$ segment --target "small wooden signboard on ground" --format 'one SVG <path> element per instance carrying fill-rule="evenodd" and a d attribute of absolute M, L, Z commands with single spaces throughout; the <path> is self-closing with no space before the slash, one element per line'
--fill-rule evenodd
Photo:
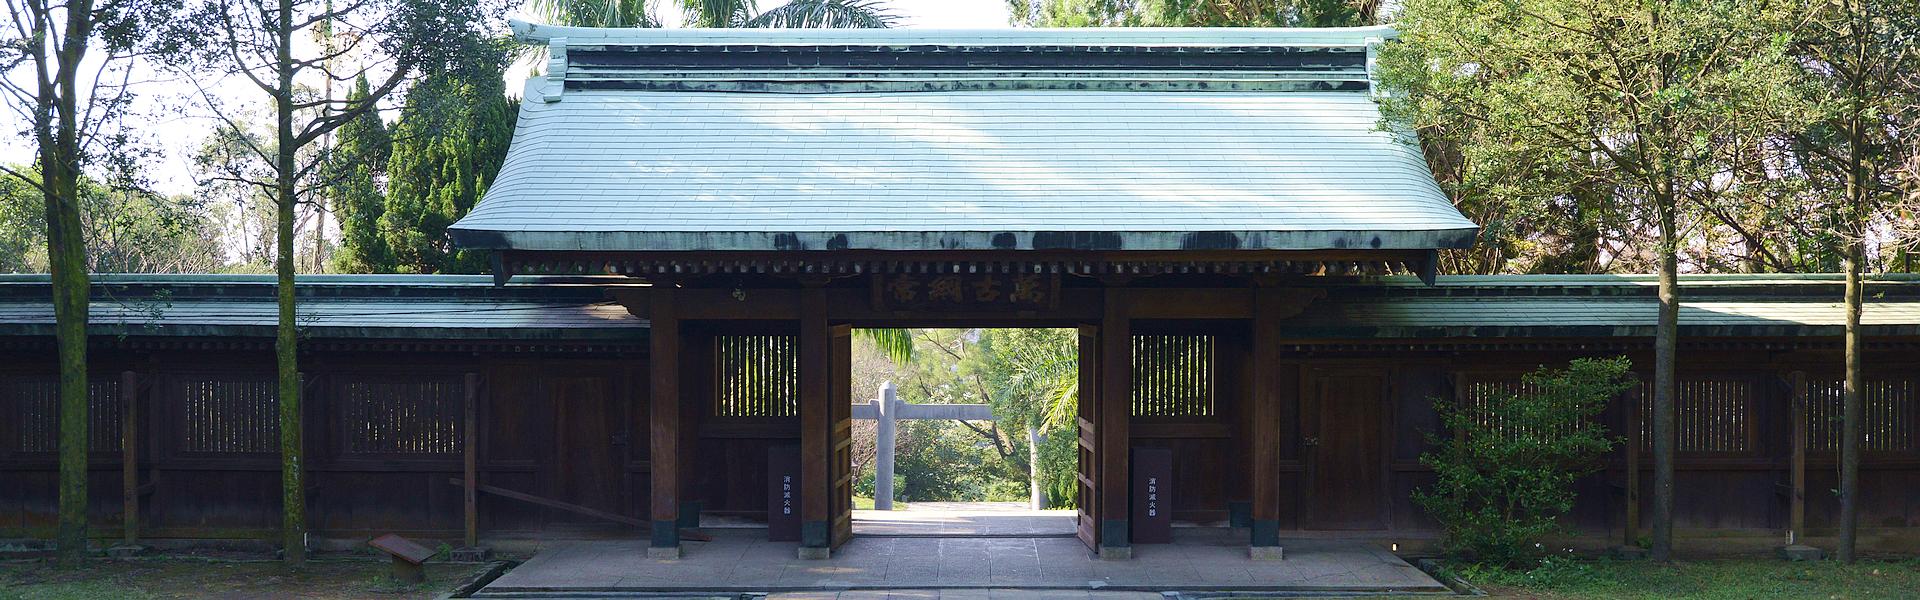
<path fill-rule="evenodd" d="M 388 534 L 370 540 L 369 545 L 390 555 L 392 559 L 392 576 L 397 581 L 408 583 L 420 583 L 425 581 L 423 563 L 434 555 L 435 551 L 420 544 L 394 534 Z"/>

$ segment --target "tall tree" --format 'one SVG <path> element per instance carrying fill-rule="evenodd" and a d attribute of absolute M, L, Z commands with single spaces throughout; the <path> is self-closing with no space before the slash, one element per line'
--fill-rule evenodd
<path fill-rule="evenodd" d="M 1382 49 L 1378 73 L 1387 96 L 1383 102 L 1389 118 L 1419 130 L 1466 124 L 1482 128 L 1485 139 L 1543 156 L 1579 158 L 1563 166 L 1579 168 L 1574 179 L 1596 187 L 1636 221 L 1655 232 L 1652 253 L 1659 266 L 1659 306 L 1655 341 L 1653 410 L 1655 467 L 1652 554 L 1658 560 L 1670 560 L 1672 548 L 1675 372 L 1680 295 L 1677 259 L 1693 214 L 1711 211 L 1726 201 L 1716 181 L 1736 154 L 1730 146 L 1778 130 L 1792 106 L 1793 67 L 1786 56 L 1785 5 L 1772 1 L 1656 0 L 1623 3 L 1606 0 L 1411 0 L 1400 15 L 1401 42 Z M 1564 187 L 1541 195 L 1572 195 L 1574 190 Z"/>
<path fill-rule="evenodd" d="M 243 181 L 271 197 L 275 212 L 278 320 L 276 351 L 283 509 L 282 530 L 285 561 L 295 566 L 304 562 L 306 533 L 303 461 L 303 430 L 294 280 L 296 208 L 324 188 L 314 175 L 325 162 L 321 152 L 306 152 L 325 136 L 377 107 L 379 101 L 420 73 L 458 62 L 454 57 L 469 51 L 504 5 L 456 0 L 361 0 L 336 6 L 325 0 L 199 0 L 190 18 L 176 24 L 197 39 L 193 50 L 179 54 L 176 66 L 203 77 L 210 73 L 242 79 L 267 98 L 273 123 L 271 143 L 244 135 L 236 138 L 253 159 L 264 165 L 263 176 Z M 314 92 L 311 82 L 335 83 L 356 80 L 363 74 L 375 81 L 367 94 L 349 100 L 331 100 Z M 333 58 L 352 55 L 380 68 L 360 67 L 344 73 L 335 71 Z M 330 46 L 296 42 L 312 38 L 319 27 L 330 27 L 340 43 Z M 207 108 L 231 127 L 237 126 L 233 113 L 205 94 Z"/>
<path fill-rule="evenodd" d="M 408 92 L 402 113 L 394 128 L 394 144 L 387 170 L 390 182 L 384 209 L 378 221 L 385 245 L 392 255 L 394 271 L 420 273 L 478 273 L 487 268 L 483 253 L 454 248 L 445 230 L 467 213 L 484 193 L 503 163 L 517 116 L 516 104 L 506 95 L 500 72 L 504 66 L 504 53 L 427 77 Z"/>
<path fill-rule="evenodd" d="M 1907 152 L 1920 142 L 1920 81 L 1913 74 L 1920 71 L 1920 4 L 1909 0 L 1826 0 L 1815 5 L 1816 12 L 1795 50 L 1814 106 L 1822 110 L 1812 126 L 1796 135 L 1798 158 L 1815 190 L 1832 190 L 1821 197 L 1823 225 L 1841 258 L 1845 276 L 1844 383 L 1839 497 L 1841 512 L 1837 558 L 1849 562 L 1855 560 L 1860 488 L 1859 474 L 1864 408 L 1863 338 L 1859 329 L 1865 295 L 1863 272 L 1873 260 L 1891 254 L 1874 242 L 1887 239 L 1887 227 L 1876 233 L 1874 226 L 1891 223 L 1888 209 L 1897 206 L 1901 197 L 1897 175 Z"/>
<path fill-rule="evenodd" d="M 392 254 L 379 227 L 386 201 L 382 187 L 393 148 L 393 142 L 385 124 L 376 112 L 368 111 L 343 125 L 336 133 L 325 171 L 328 180 L 326 193 L 340 223 L 341 237 L 337 253 L 331 257 L 332 270 L 351 273 L 389 272 L 394 268 Z M 369 80 L 363 75 L 358 77 L 348 97 L 348 102 L 362 102 L 371 93 Z"/>
<path fill-rule="evenodd" d="M 47 255 L 52 278 L 58 365 L 59 462 L 57 555 L 61 565 L 76 566 L 84 554 L 86 539 L 87 398 L 86 339 L 89 287 L 80 182 L 89 170 L 105 170 L 111 184 L 130 182 L 136 162 L 125 153 L 133 139 L 120 122 L 131 110 L 136 79 L 134 59 L 151 48 L 151 26 L 166 19 L 167 3 L 142 0 L 6 0 L 10 25 L 0 35 L 0 88 L 29 130 L 21 132 L 35 142 L 37 169 L 0 168 L 1 172 L 38 192 L 44 204 Z"/>

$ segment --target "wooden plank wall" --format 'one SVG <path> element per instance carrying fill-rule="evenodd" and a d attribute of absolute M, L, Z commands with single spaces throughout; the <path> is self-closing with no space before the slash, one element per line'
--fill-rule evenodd
<path fill-rule="evenodd" d="M 465 375 L 479 374 L 479 472 L 482 483 L 636 517 L 646 516 L 647 473 L 645 423 L 644 358 L 404 353 L 305 356 L 310 529 L 321 537 L 358 537 L 390 532 L 457 541 L 464 528 L 463 490 L 447 481 L 463 477 Z M 270 538 L 279 524 L 279 471 L 273 422 L 247 418 L 264 409 L 268 415 L 275 401 L 268 353 L 96 351 L 93 370 L 103 378 L 132 370 L 140 386 L 140 536 L 150 538 Z M 0 356 L 0 460 L 0 537 L 45 537 L 53 524 L 54 470 L 52 453 L 36 451 L 33 412 L 9 386 L 51 377 L 52 369 L 42 356 Z M 478 500 L 480 530 L 486 535 L 506 535 L 562 527 L 608 528 L 608 524 L 483 493 Z M 101 443 L 91 455 L 94 535 L 119 535 L 122 488 L 118 445 Z M 122 425 L 116 420 L 95 429 L 116 435 Z"/>
<path fill-rule="evenodd" d="M 640 357 L 414 353 L 308 356 L 311 525 L 318 536 L 351 537 L 393 531 L 439 539 L 458 539 L 463 523 L 461 488 L 445 483 L 463 472 L 461 448 L 439 424 L 462 421 L 456 389 L 470 371 L 482 379 L 478 466 L 483 483 L 639 518 L 648 516 L 646 362 Z M 1303 444 L 1303 414 L 1316 372 L 1376 371 L 1386 378 L 1383 520 L 1388 531 L 1430 532 L 1431 524 L 1409 498 L 1432 477 L 1418 461 L 1426 433 L 1438 427 L 1430 400 L 1456 393 L 1464 378 L 1510 378 L 1535 365 L 1562 363 L 1580 353 L 1529 351 L 1288 351 L 1273 365 L 1248 364 L 1243 323 L 1183 329 L 1218 334 L 1217 415 L 1195 419 L 1130 418 L 1130 444 L 1175 449 L 1176 519 L 1224 522 L 1229 504 L 1249 499 L 1248 455 L 1255 444 L 1277 444 L 1278 467 L 1264 476 L 1278 483 L 1282 529 L 1315 529 L 1306 481 L 1312 455 Z M 1786 528 L 1791 510 L 1791 372 L 1804 371 L 1809 389 L 1806 518 L 1815 533 L 1833 526 L 1835 473 L 1831 417 L 1840 357 L 1829 351 L 1695 350 L 1683 353 L 1682 381 L 1692 381 L 1699 405 L 1737 411 L 1743 417 L 1694 420 L 1696 436 L 1678 464 L 1678 519 L 1685 530 L 1776 531 Z M 278 524 L 278 467 L 272 452 L 260 452 L 233 406 L 216 411 L 228 419 L 193 424 L 229 433 L 191 442 L 182 438 L 196 390 L 217 383 L 228 402 L 271 373 L 266 353 L 100 351 L 94 362 L 101 398 L 111 398 L 120 373 L 133 370 L 142 389 L 139 477 L 143 537 L 267 538 Z M 703 502 L 709 515 L 763 516 L 766 449 L 798 443 L 797 418 L 715 419 L 701 398 L 711 398 L 714 364 L 707 359 L 686 359 L 683 413 L 694 431 L 686 499 Z M 1908 442 L 1920 426 L 1919 357 L 1884 354 L 1870 357 L 1879 402 L 1864 468 L 1863 527 L 1920 527 L 1920 442 Z M 44 356 L 23 353 L 0 358 L 0 537 L 43 537 L 52 533 L 55 472 L 40 431 L 32 380 L 52 374 Z M 118 536 L 122 486 L 114 405 L 102 399 L 96 428 L 91 508 L 98 536 Z M 487 536 L 573 529 L 603 532 L 619 527 L 482 493 L 479 528 Z M 1574 524 L 1593 536 L 1614 536 L 1623 529 L 1626 470 L 1624 448 L 1609 458 L 1607 471 L 1583 481 Z M 1268 368 L 1292 393 L 1278 397 L 1279 431 L 1274 440 L 1252 439 L 1241 425 L 1252 371 Z M 401 418 L 379 403 L 344 404 L 375 389 L 417 396 L 430 413 Z M 705 326 L 690 331 L 688 356 L 711 354 L 711 337 L 722 334 L 791 334 L 780 325 L 737 331 Z M 405 443 L 347 427 L 346 414 L 416 429 Z M 1625 433 L 1632 412 L 1623 398 L 1604 417 L 1610 427 Z M 1170 324 L 1141 319 L 1139 333 L 1165 332 Z"/>

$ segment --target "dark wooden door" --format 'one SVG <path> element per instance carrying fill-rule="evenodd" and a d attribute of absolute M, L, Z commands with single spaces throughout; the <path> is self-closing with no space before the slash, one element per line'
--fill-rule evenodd
<path fill-rule="evenodd" d="M 1387 419 L 1386 379 L 1384 371 L 1367 369 L 1344 369 L 1336 370 L 1316 370 L 1303 411 L 1302 443 L 1308 467 L 1302 528 L 1336 530 L 1385 529 L 1387 504 L 1385 424 Z"/>
<path fill-rule="evenodd" d="M 832 459 L 829 468 L 829 476 L 832 480 L 829 546 L 836 548 L 852 538 L 852 497 L 853 473 L 852 468 L 851 363 L 852 351 L 851 328 L 845 324 L 829 328 L 830 370 L 829 391 Z"/>
<path fill-rule="evenodd" d="M 553 496 L 559 501 L 613 513 L 626 514 L 632 511 L 623 510 L 624 480 L 621 476 L 626 447 L 625 415 L 611 378 L 591 376 L 564 376 L 549 379 L 547 389 L 555 411 L 555 474 Z M 550 522 L 606 522 L 564 511 L 553 510 L 548 513 Z"/>
<path fill-rule="evenodd" d="M 1098 548 L 1098 518 L 1094 509 L 1097 504 L 1098 443 L 1096 423 L 1098 406 L 1097 393 L 1099 382 L 1097 366 L 1099 341 L 1097 327 L 1081 326 L 1078 335 L 1078 393 L 1076 410 L 1077 456 L 1076 488 L 1077 492 L 1077 537 L 1091 550 Z"/>

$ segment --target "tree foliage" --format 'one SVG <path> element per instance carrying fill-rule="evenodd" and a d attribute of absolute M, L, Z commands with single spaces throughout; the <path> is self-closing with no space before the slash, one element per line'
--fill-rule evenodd
<path fill-rule="evenodd" d="M 88 272 L 134 273 L 215 272 L 225 265 L 219 230 L 211 212 L 192 196 L 167 196 L 139 190 L 113 189 L 84 174 L 77 184 Z M 14 179 L 0 179 L 0 272 L 47 272 L 49 267 L 45 244 L 46 220 L 42 194 Z M 22 166 L 14 169 L 27 173 L 33 168 Z"/>
<path fill-rule="evenodd" d="M 402 112 L 394 127 L 391 157 L 386 170 L 389 181 L 384 207 L 376 221 L 384 247 L 393 260 L 380 271 L 423 273 L 477 273 L 486 270 L 486 254 L 455 248 L 445 230 L 468 212 L 482 196 L 503 164 L 517 117 L 517 103 L 507 96 L 499 73 L 505 64 L 505 52 L 496 52 L 490 60 L 480 60 L 425 78 L 408 92 Z"/>
<path fill-rule="evenodd" d="M 341 234 L 338 251 L 331 257 L 333 271 L 352 273 L 386 272 L 393 268 L 394 256 L 379 226 L 386 209 L 385 185 L 388 165 L 393 149 L 392 138 L 379 114 L 369 111 L 342 125 L 335 136 L 333 149 L 324 168 L 328 183 L 327 196 L 340 221 Z M 363 101 L 370 93 L 370 84 L 363 74 L 357 78 L 348 97 L 349 102 Z"/>
<path fill-rule="evenodd" d="M 1430 449 L 1419 461 L 1434 470 L 1435 484 L 1415 492 L 1412 499 L 1440 523 L 1443 531 L 1442 546 L 1450 553 L 1492 564 L 1515 566 L 1543 556 L 1539 544 L 1548 535 L 1564 532 L 1557 519 L 1573 508 L 1576 481 L 1599 470 L 1602 458 L 1617 442 L 1595 421 L 1611 401 L 1634 385 L 1627 359 L 1577 359 L 1561 370 L 1542 368 L 1523 377 L 1520 390 L 1484 389 L 1474 402 L 1461 397 L 1435 403 L 1446 435 L 1429 434 Z"/>
<path fill-rule="evenodd" d="M 879 0 L 793 0 L 770 10 L 760 11 L 756 0 L 677 0 L 686 26 L 714 28 L 884 28 L 893 26 L 899 19 Z M 530 4 L 533 11 L 549 22 L 558 25 L 594 27 L 636 27 L 653 28 L 665 26 L 657 16 L 655 0 L 535 0 Z"/>
<path fill-rule="evenodd" d="M 1371 23 L 1380 2 L 1366 0 L 1007 0 L 1011 15 L 1016 24 L 1039 27 L 1320 27 L 1362 25 Z"/>

